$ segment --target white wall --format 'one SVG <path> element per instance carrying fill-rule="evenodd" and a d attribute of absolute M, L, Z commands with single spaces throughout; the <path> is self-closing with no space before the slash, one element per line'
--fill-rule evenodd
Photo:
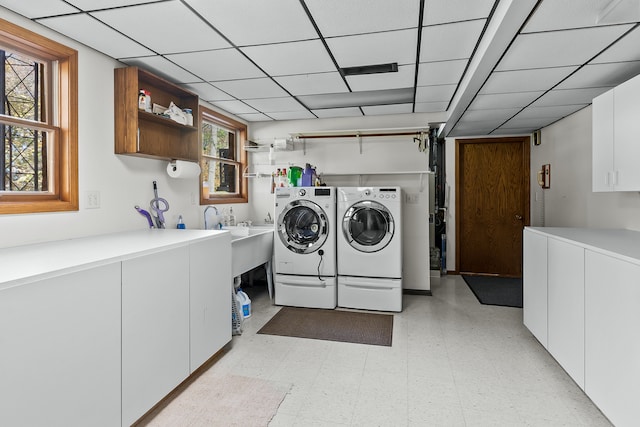
<path fill-rule="evenodd" d="M 543 164 L 551 163 L 551 189 L 541 190 L 534 181 L 531 188 L 538 192 L 544 192 L 544 206 L 545 226 L 563 226 L 605 228 L 622 228 L 640 230 L 640 193 L 634 192 L 597 193 L 591 191 L 592 183 L 592 110 L 590 106 L 542 130 L 541 145 L 531 149 L 532 180 L 535 171 Z M 539 202 L 531 207 L 541 208 Z M 640 158 L 637 164 L 640 168 Z"/>
<path fill-rule="evenodd" d="M 304 167 L 305 162 L 315 166 L 327 184 L 333 186 L 401 186 L 405 195 L 415 196 L 416 203 L 403 203 L 403 281 L 406 288 L 430 290 L 429 275 L 428 196 L 428 178 L 425 174 L 421 183 L 420 174 L 397 175 L 384 173 L 428 170 L 428 153 L 420 153 L 412 136 L 398 137 L 371 137 L 362 139 L 362 154 L 356 138 L 308 139 L 306 145 L 296 142 L 292 151 L 276 152 L 276 165 L 268 165 L 268 153 L 250 153 L 250 171 L 269 174 L 277 168 L 293 165 Z M 267 143 L 276 138 L 284 138 L 295 132 L 329 130 L 358 130 L 425 126 L 429 123 L 443 121 L 443 115 L 424 114 L 396 115 L 353 118 L 306 120 L 278 122 L 264 122 L 252 124 L 250 128 L 250 139 L 260 143 Z M 273 217 L 274 205 L 273 196 L 270 192 L 270 178 L 253 178 L 250 184 L 251 215 L 263 219 L 268 211 Z M 358 173 L 371 175 L 333 175 Z"/>
<path fill-rule="evenodd" d="M 133 209 L 136 204 L 148 210 L 149 202 L 153 196 L 152 181 L 158 181 L 159 195 L 169 201 L 170 208 L 166 215 L 167 227 L 175 227 L 179 213 L 189 228 L 203 227 L 202 209 L 198 204 L 198 179 L 174 180 L 166 175 L 166 162 L 114 154 L 114 104 L 113 69 L 123 65 L 116 61 L 20 16 L 0 8 L 3 12 L 3 18 L 78 50 L 79 66 L 79 139 L 78 144 L 80 209 L 74 212 L 11 215 L 0 215 L 0 248 L 31 243 L 143 228 L 147 227 L 147 221 Z M 86 209 L 86 191 L 100 191 L 100 209 Z M 239 218 L 247 216 L 247 205 L 234 205 L 234 211 Z M 191 202 L 192 192 L 196 203 Z"/>

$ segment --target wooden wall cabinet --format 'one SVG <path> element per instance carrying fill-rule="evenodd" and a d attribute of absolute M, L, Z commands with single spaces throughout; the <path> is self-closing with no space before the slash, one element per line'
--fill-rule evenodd
<path fill-rule="evenodd" d="M 127 67 L 114 69 L 115 117 L 115 153 L 167 160 L 177 159 L 191 161 L 198 161 L 199 149 L 199 143 L 197 122 L 199 101 L 198 96 L 174 84 L 137 67 Z M 182 109 L 188 108 L 192 109 L 195 126 L 184 125 L 170 119 L 138 108 L 138 97 L 140 89 L 148 90 L 151 94 L 152 103 L 168 107 L 172 102 Z"/>

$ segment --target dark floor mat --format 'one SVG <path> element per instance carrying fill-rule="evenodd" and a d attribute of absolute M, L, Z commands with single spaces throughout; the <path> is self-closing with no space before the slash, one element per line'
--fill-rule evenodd
<path fill-rule="evenodd" d="M 491 276 L 478 276 L 462 275 L 463 278 L 481 304 L 523 308 L 523 297 L 522 278 L 510 278 Z"/>
<path fill-rule="evenodd" d="M 286 336 L 345 342 L 385 346 L 392 346 L 393 315 L 372 313 L 365 313 L 348 311 L 304 308 L 294 307 L 284 307 L 257 332 L 261 334 Z"/>

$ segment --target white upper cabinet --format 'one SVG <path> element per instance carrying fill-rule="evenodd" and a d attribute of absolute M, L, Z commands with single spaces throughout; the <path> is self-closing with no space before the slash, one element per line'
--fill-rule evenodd
<path fill-rule="evenodd" d="M 593 192 L 620 191 L 640 191 L 640 75 L 597 97 L 593 101 L 592 113 L 593 119 Z"/>

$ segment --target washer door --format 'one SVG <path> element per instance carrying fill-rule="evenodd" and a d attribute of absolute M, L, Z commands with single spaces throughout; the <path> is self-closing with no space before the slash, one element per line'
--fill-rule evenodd
<path fill-rule="evenodd" d="M 281 213 L 278 219 L 278 234 L 281 241 L 290 251 L 301 254 L 305 254 L 312 253 L 320 249 L 327 239 L 329 230 L 328 219 L 325 211 L 312 201 L 306 200 L 297 200 L 288 204 Z"/>
<path fill-rule="evenodd" d="M 377 202 L 368 200 L 356 203 L 348 208 L 342 220 L 343 233 L 346 240 L 352 247 L 362 252 L 370 253 L 381 250 L 388 245 L 393 237 L 395 229 L 394 220 L 389 210 L 383 205 Z"/>

